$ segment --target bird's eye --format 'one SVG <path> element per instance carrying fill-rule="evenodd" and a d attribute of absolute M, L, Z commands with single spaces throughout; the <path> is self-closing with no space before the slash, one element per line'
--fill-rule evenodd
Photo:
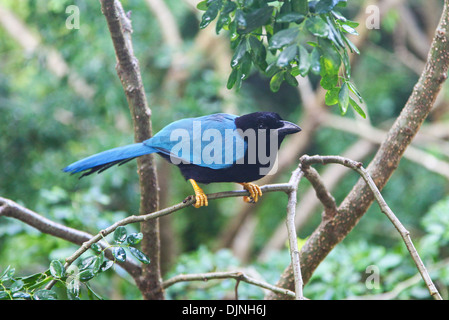
<path fill-rule="evenodd" d="M 259 123 L 258 128 L 259 129 L 265 129 L 268 127 L 263 123 Z"/>

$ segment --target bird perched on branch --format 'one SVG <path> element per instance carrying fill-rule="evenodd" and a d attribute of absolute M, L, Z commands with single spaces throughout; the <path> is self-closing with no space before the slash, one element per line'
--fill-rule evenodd
<path fill-rule="evenodd" d="M 100 173 L 114 165 L 121 165 L 135 158 L 146 154 L 157 153 L 171 163 L 177 165 L 185 179 L 192 184 L 195 194 L 195 207 L 208 206 L 208 200 L 203 190 L 199 187 L 197 183 L 230 182 L 239 183 L 250 193 L 250 197 L 244 197 L 245 202 L 257 202 L 262 193 L 260 187 L 251 182 L 259 179 L 268 174 L 273 170 L 280 145 L 286 135 L 301 131 L 300 127 L 290 122 L 282 120 L 278 113 L 266 112 L 256 112 L 241 116 L 219 113 L 195 118 L 181 119 L 166 126 L 151 138 L 142 142 L 116 148 L 99 153 L 78 161 L 64 168 L 64 172 L 76 173 L 83 172 L 80 178 L 96 172 Z"/>

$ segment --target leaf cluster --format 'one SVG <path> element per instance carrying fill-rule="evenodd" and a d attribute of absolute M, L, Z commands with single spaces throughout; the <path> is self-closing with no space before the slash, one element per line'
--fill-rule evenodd
<path fill-rule="evenodd" d="M 45 289 L 44 286 L 52 280 L 57 280 L 58 285 L 66 288 L 67 299 L 76 300 L 82 299 L 82 288 L 86 289 L 87 294 L 90 299 L 103 299 L 100 295 L 96 293 L 88 282 L 100 274 L 108 270 L 117 262 L 126 262 L 128 252 L 141 262 L 146 264 L 150 263 L 149 258 L 141 251 L 134 246 L 140 243 L 143 237 L 142 233 L 127 233 L 126 227 L 120 226 L 115 231 L 113 235 L 113 243 L 104 248 L 97 243 L 92 244 L 90 249 L 95 254 L 82 257 L 73 264 L 66 268 L 60 260 L 51 260 L 49 269 L 44 272 L 31 275 L 24 277 L 15 277 L 15 269 L 9 266 L 0 274 L 0 300 L 55 300 L 59 298 L 57 291 Z M 113 261 L 105 258 L 105 249 L 112 249 Z"/>
<path fill-rule="evenodd" d="M 297 76 L 305 77 L 310 73 L 321 76 L 320 85 L 327 90 L 325 102 L 328 106 L 338 105 L 342 114 L 346 114 L 349 105 L 360 115 L 365 118 L 365 114 L 358 104 L 364 101 L 355 86 L 351 81 L 349 52 L 360 53 L 355 45 L 347 38 L 348 34 L 357 35 L 357 23 L 349 20 L 335 9 L 346 6 L 346 0 L 323 0 L 319 1 L 291 0 L 267 2 L 260 0 L 205 0 L 198 3 L 197 8 L 205 11 L 200 22 L 200 28 L 205 28 L 216 19 L 215 29 L 217 33 L 223 30 L 229 30 L 231 45 L 235 52 L 230 62 L 232 69 L 227 82 L 227 88 L 240 88 L 243 80 L 248 78 L 253 66 L 270 78 L 270 89 L 276 93 L 284 81 L 293 86 L 298 86 Z"/>

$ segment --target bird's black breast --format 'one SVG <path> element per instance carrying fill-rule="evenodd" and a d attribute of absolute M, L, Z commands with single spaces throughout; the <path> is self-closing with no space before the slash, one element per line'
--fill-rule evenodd
<path fill-rule="evenodd" d="M 246 163 L 242 164 L 234 164 L 229 167 L 221 169 L 212 169 L 210 168 L 187 163 L 179 163 L 177 166 L 186 180 L 191 179 L 195 180 L 196 182 L 206 184 L 216 182 L 234 182 L 238 183 L 249 182 L 257 180 L 265 176 L 260 173 L 261 165 L 259 164 L 250 164 Z M 159 153 L 163 158 L 170 162 L 170 157 L 164 154 Z"/>

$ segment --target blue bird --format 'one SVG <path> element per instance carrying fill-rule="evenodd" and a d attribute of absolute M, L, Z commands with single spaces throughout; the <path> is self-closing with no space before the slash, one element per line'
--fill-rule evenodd
<path fill-rule="evenodd" d="M 140 143 L 136 143 L 104 151 L 73 163 L 63 169 L 64 172 L 77 173 L 83 173 L 80 178 L 96 172 L 100 173 L 114 165 L 121 165 L 135 158 L 146 154 L 157 153 L 172 164 L 177 165 L 185 179 L 191 183 L 195 192 L 195 207 L 208 206 L 208 200 L 203 190 L 199 187 L 197 183 L 230 182 L 239 183 L 250 193 L 250 197 L 244 197 L 245 202 L 257 202 L 262 193 L 260 187 L 251 182 L 259 179 L 268 174 L 272 169 L 275 162 L 279 147 L 286 135 L 301 131 L 300 127 L 290 122 L 283 120 L 277 113 L 269 112 L 256 112 L 240 116 L 220 113 L 194 118 L 181 119 L 166 126 L 151 138 Z"/>

